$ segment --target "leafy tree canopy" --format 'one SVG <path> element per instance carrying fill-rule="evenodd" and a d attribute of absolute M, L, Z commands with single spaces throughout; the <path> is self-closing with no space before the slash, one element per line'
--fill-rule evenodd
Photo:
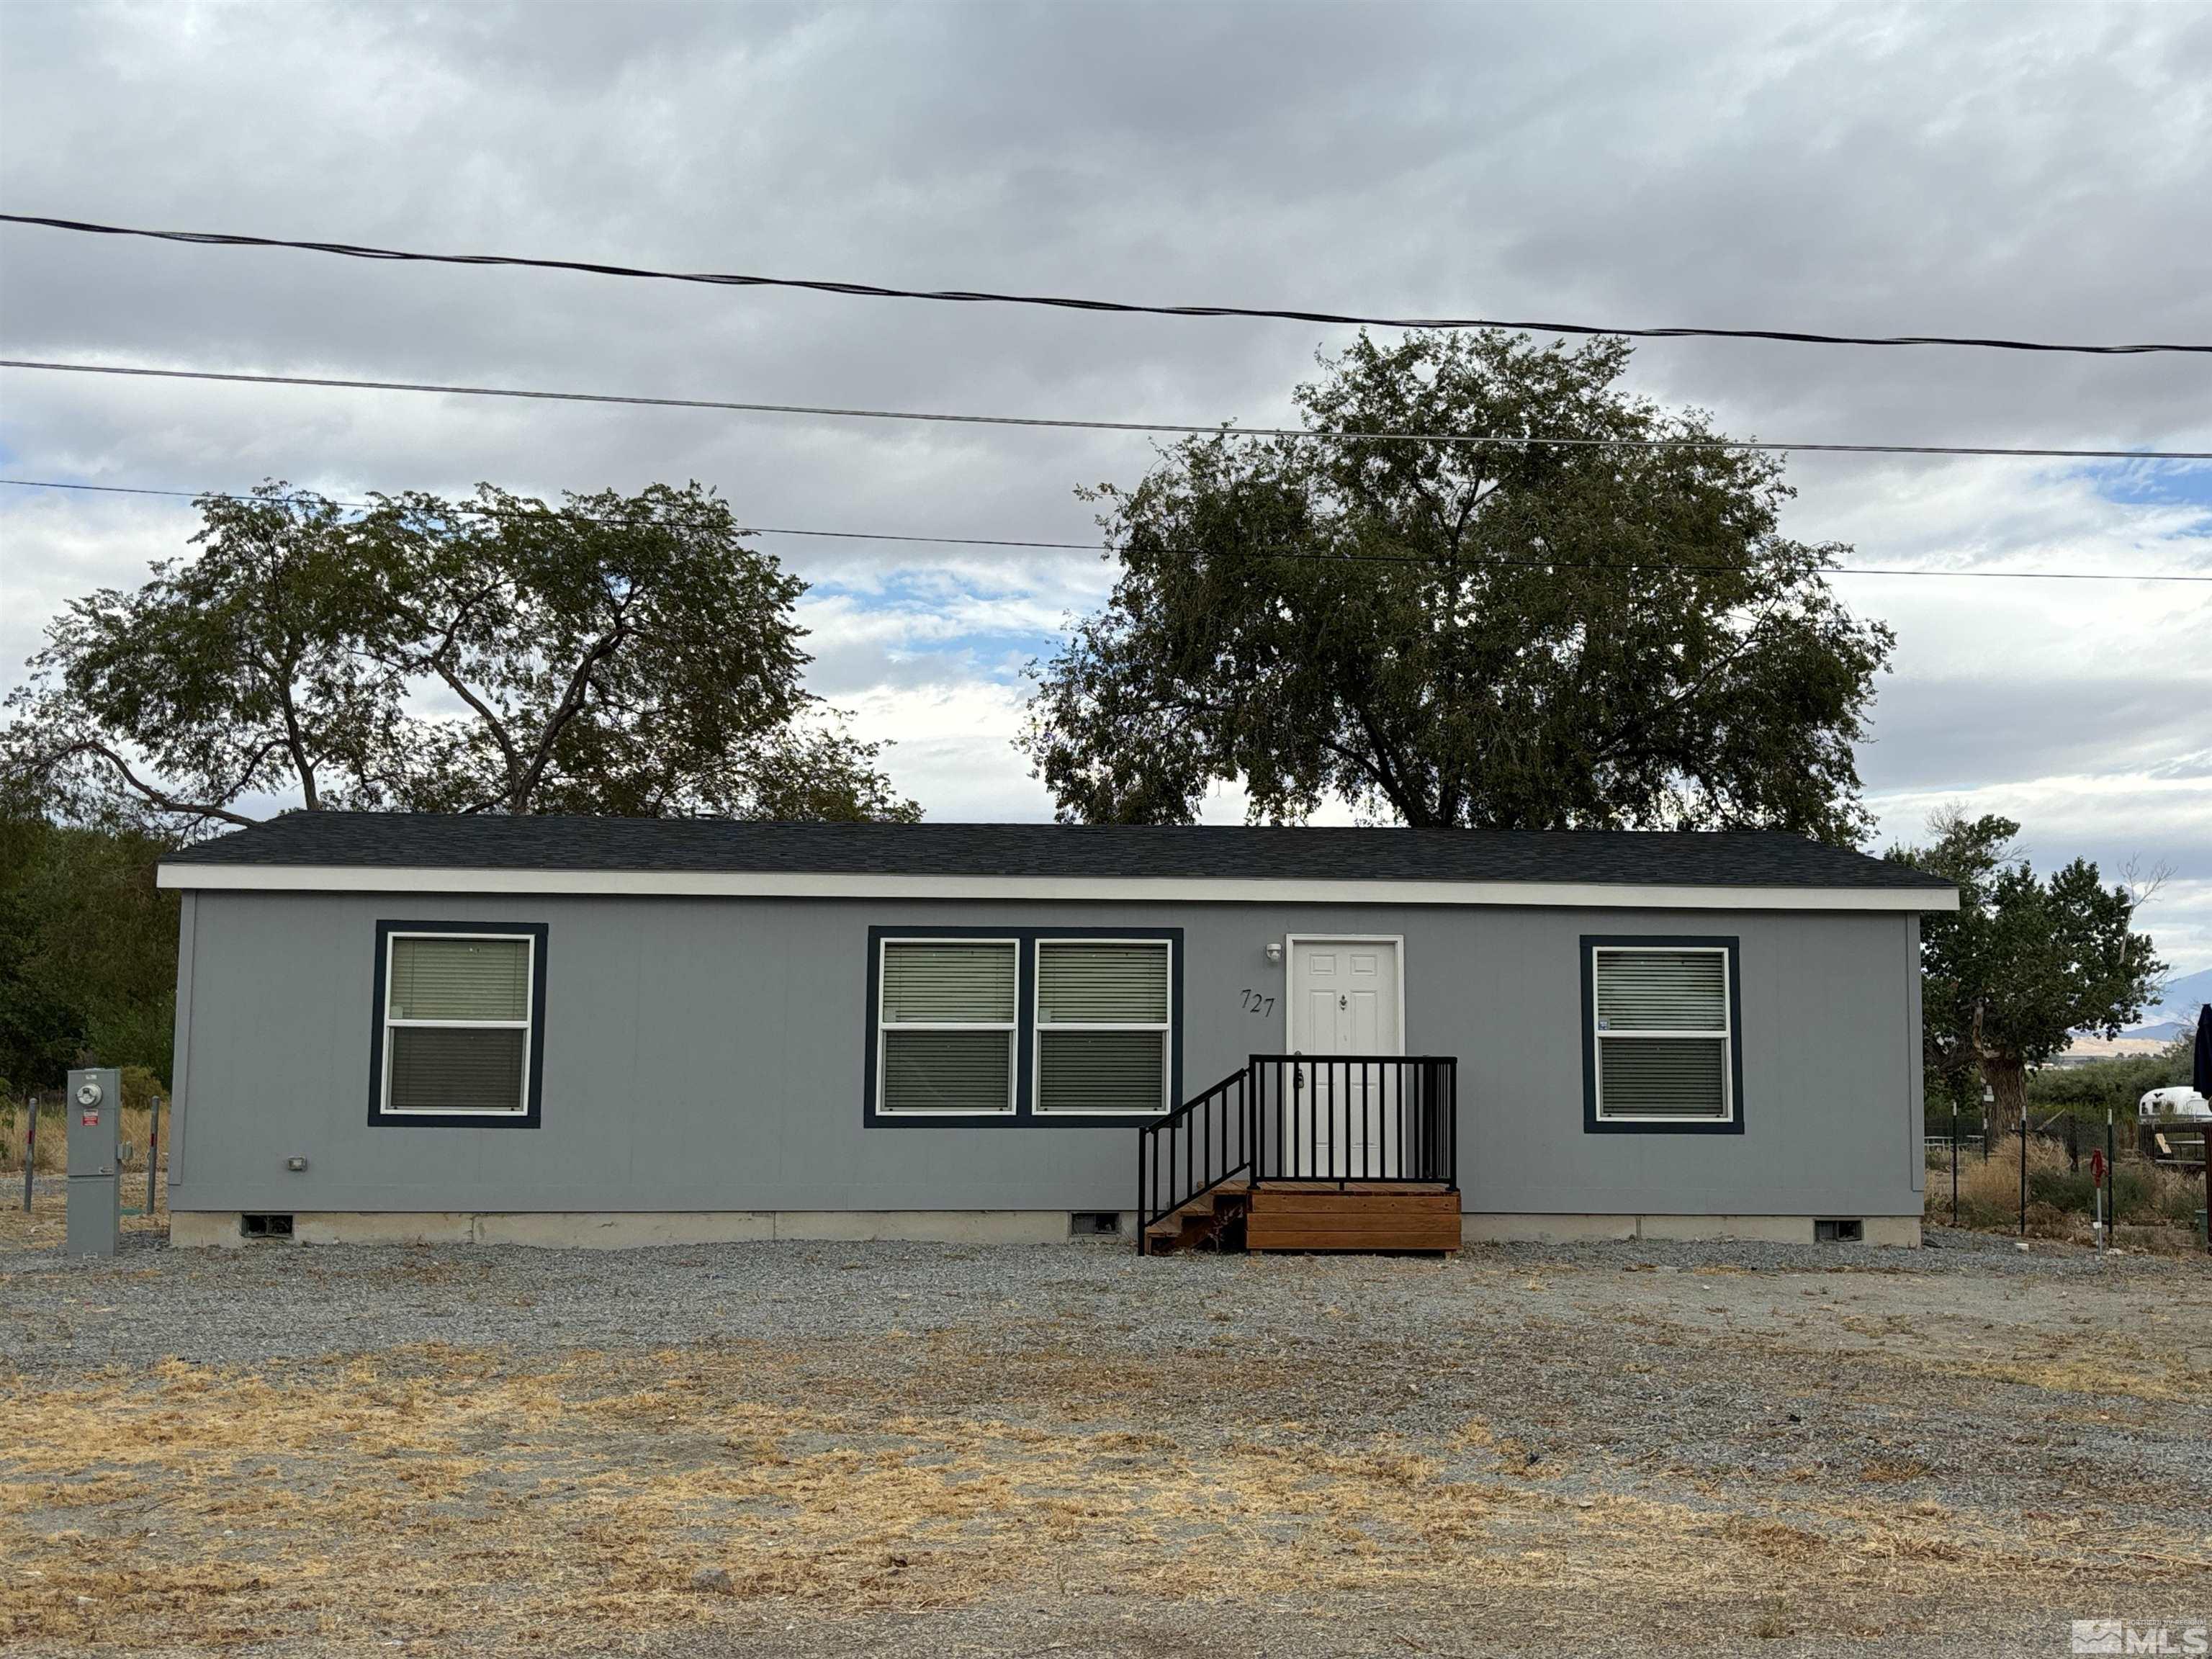
<path fill-rule="evenodd" d="M 137 591 L 104 590 L 72 604 L 52 626 L 27 684 L 10 697 L 0 763 L 61 817 L 131 823 L 173 836 L 252 820 L 257 801 L 295 793 L 306 806 L 902 820 L 920 816 L 879 769 L 879 747 L 859 741 L 801 685 L 803 632 L 791 614 L 805 585 L 743 542 L 726 504 L 697 485 L 567 496 L 557 506 L 486 486 L 461 503 L 420 494 L 380 497 L 361 515 L 271 481 L 245 499 L 204 497 L 197 556 L 159 564 Z"/>
<path fill-rule="evenodd" d="M 2140 1018 L 2164 971 L 2149 936 L 2131 930 L 2139 900 L 2126 884 L 2105 884 L 2095 865 L 2079 858 L 2040 879 L 2015 847 L 2020 824 L 1995 815 L 1970 819 L 1955 808 L 1932 817 L 1928 847 L 1893 848 L 1888 855 L 1958 884 L 1961 902 L 1956 913 L 1930 912 L 1921 917 L 1924 1057 L 1929 1074 L 1954 1099 L 1972 1098 L 1985 1079 L 1995 1097 L 1994 1124 L 2007 1130 L 2020 1122 L 2026 1099 L 2026 1072 L 2065 1049 L 2075 1031 L 2095 1031 L 2109 1037 Z"/>
<path fill-rule="evenodd" d="M 1778 529 L 1787 489 L 1777 459 L 1726 445 L 1695 411 L 1669 413 L 1620 389 L 1630 347 L 1606 338 L 1569 350 L 1498 332 L 1414 335 L 1393 347 L 1363 337 L 1295 394 L 1310 428 L 1330 441 L 1198 437 L 1171 449 L 1136 486 L 1091 491 L 1122 570 L 1110 599 L 1036 675 L 1024 746 L 1066 820 L 1188 823 L 1216 781 L 1243 780 L 1255 820 L 1299 821 L 1332 796 L 1412 824 L 1518 827 L 1778 827 L 1849 842 L 1866 833 L 1852 748 L 1893 635 L 1846 612 L 1820 574 L 1844 549 L 1792 541 Z M 1705 447 L 1647 447 L 1359 439 L 1378 433 L 1692 439 Z"/>
<path fill-rule="evenodd" d="M 154 876 L 163 844 L 141 834 L 53 825 L 40 817 L 0 805 L 0 1095 L 59 1086 L 70 1067 L 83 1062 L 145 1066 L 160 1078 L 169 1072 L 178 938 L 178 896 L 157 890 Z"/>

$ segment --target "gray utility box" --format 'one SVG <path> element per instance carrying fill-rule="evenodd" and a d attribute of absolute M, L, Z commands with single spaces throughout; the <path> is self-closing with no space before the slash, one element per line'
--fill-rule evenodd
<path fill-rule="evenodd" d="M 119 1071 L 112 1067 L 72 1071 L 69 1075 L 67 1098 L 67 1194 L 65 1253 L 71 1255 L 113 1255 L 118 1249 L 120 1212 L 120 1122 L 122 1095 Z"/>

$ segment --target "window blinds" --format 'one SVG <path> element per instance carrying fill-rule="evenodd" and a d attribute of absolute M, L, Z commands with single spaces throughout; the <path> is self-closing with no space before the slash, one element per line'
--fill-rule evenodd
<path fill-rule="evenodd" d="M 1016 1018 L 1016 945 L 1012 943 L 951 943 L 930 942 L 887 942 L 884 948 L 881 998 L 884 1024 L 964 1024 L 1011 1023 Z"/>
<path fill-rule="evenodd" d="M 1727 1026 L 1725 957 L 1717 951 L 1598 951 L 1597 1015 L 1600 1030 L 1721 1031 Z"/>
<path fill-rule="evenodd" d="M 392 939 L 387 1010 L 393 1019 L 525 1022 L 529 1017 L 530 943 L 526 939 L 419 937 L 399 937 Z"/>
<path fill-rule="evenodd" d="M 1726 1119 L 1730 1114 L 1728 970 L 1725 953 L 1709 950 L 1598 950 L 1595 961 L 1599 1111 L 1605 1118 Z"/>
<path fill-rule="evenodd" d="M 1600 1042 L 1601 1087 L 1603 1113 L 1609 1117 L 1720 1117 L 1727 1115 L 1723 1071 L 1726 1057 L 1725 1040 L 1617 1037 L 1607 1036 Z"/>
<path fill-rule="evenodd" d="M 1164 1108 L 1170 994 L 1170 957 L 1166 944 L 1041 940 L 1037 946 L 1037 1110 L 1041 1113 L 1131 1113 L 1159 1111 Z"/>
<path fill-rule="evenodd" d="M 386 993 L 386 1048 L 384 1109 L 395 1114 L 521 1114 L 528 1109 L 525 1094 L 532 989 L 531 943 L 527 939 L 395 934 L 390 940 Z"/>
<path fill-rule="evenodd" d="M 399 1027 L 391 1028 L 387 1110 L 404 1113 L 520 1112 L 526 1109 L 523 1094 L 526 1033 L 521 1027 Z"/>
<path fill-rule="evenodd" d="M 1164 1032 L 1141 1030 L 1130 1031 L 1060 1030 L 1041 1033 L 1038 1059 L 1038 1109 L 1046 1112 L 1088 1113 L 1158 1112 L 1164 1107 Z"/>
<path fill-rule="evenodd" d="M 880 990 L 881 1079 L 878 1107 L 884 1112 L 1005 1113 L 1012 1111 L 1018 945 L 1006 941 L 886 941 L 883 947 Z"/>
<path fill-rule="evenodd" d="M 1164 945 L 1107 943 L 1042 943 L 1037 946 L 1038 1015 L 1040 1024 L 1165 1024 L 1168 1020 L 1168 954 Z"/>
<path fill-rule="evenodd" d="M 883 1031 L 882 1110 L 1000 1114 L 1011 1110 L 1012 1031 L 914 1030 L 892 1028 Z"/>

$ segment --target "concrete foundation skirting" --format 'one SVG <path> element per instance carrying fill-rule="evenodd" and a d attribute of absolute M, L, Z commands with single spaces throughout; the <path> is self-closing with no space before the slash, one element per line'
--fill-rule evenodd
<path fill-rule="evenodd" d="M 565 1249 L 618 1249 L 778 1240 L 831 1242 L 893 1241 L 964 1243 L 1054 1244 L 1072 1238 L 1070 1212 L 1002 1211 L 632 1212 L 302 1212 L 294 1214 L 291 1243 L 301 1244 L 486 1244 Z M 1465 1213 L 1460 1221 L 1464 1243 L 1668 1240 L 1813 1243 L 1815 1217 L 1808 1216 L 1734 1216 Z M 250 1242 L 243 1235 L 238 1212 L 179 1212 L 170 1217 L 170 1243 L 178 1248 L 237 1247 Z M 1911 1216 L 1862 1217 L 1865 1243 L 1915 1248 L 1921 1243 L 1920 1219 Z M 1123 1212 L 1121 1237 L 1134 1237 L 1135 1216 Z"/>
<path fill-rule="evenodd" d="M 1063 1243 L 1072 1238 L 1069 1211 L 1007 1211 L 636 1212 L 295 1212 L 290 1242 L 298 1244 L 502 1244 L 562 1249 L 624 1248 L 781 1240 L 854 1242 L 874 1240 L 969 1243 Z M 248 1243 L 236 1212 L 173 1212 L 170 1219 L 170 1242 L 174 1248 L 235 1247 Z M 1123 1214 L 1121 1237 L 1134 1237 L 1134 1214 Z"/>
<path fill-rule="evenodd" d="M 1778 1242 L 1810 1243 L 1815 1241 L 1815 1216 L 1759 1216 L 1469 1213 L 1462 1217 L 1462 1237 L 1465 1243 L 1626 1241 L 1633 1240 Z M 1864 1243 L 1917 1248 L 1921 1243 L 1921 1221 L 1917 1216 L 1869 1216 L 1861 1218 Z"/>

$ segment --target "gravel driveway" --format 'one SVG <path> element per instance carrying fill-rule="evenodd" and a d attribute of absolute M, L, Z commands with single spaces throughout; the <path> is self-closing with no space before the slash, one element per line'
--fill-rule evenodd
<path fill-rule="evenodd" d="M 2212 1274 L 2203 1264 L 1938 1234 L 1935 1249 L 1642 1244 L 1472 1249 L 1454 1260 L 1197 1256 L 1144 1261 L 1114 1246 L 732 1245 L 620 1252 L 342 1248 L 173 1253 L 143 1234 L 110 1264 L 0 1244 L 0 1635 L 15 1652 L 161 1651 L 1038 1654 L 2063 1653 L 2071 1617 L 2205 1618 L 2212 1605 Z"/>

